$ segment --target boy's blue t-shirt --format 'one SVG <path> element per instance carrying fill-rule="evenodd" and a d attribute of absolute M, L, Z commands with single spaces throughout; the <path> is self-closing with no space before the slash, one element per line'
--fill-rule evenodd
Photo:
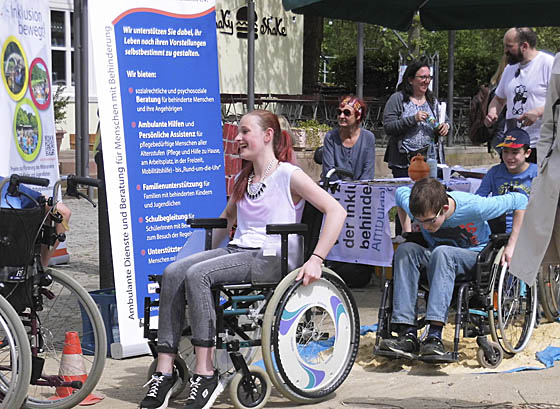
<path fill-rule="evenodd" d="M 525 210 L 528 200 L 524 194 L 514 192 L 503 195 L 491 197 L 483 197 L 469 193 L 457 191 L 447 193 L 456 202 L 456 208 L 450 218 L 445 220 L 439 230 L 433 233 L 427 231 L 421 226 L 422 233 L 430 248 L 434 248 L 440 245 L 448 245 L 478 251 L 482 250 L 488 242 L 491 231 L 487 221 L 498 217 L 507 212 L 512 212 L 516 210 Z M 396 194 L 396 205 L 405 210 L 411 219 L 413 218 L 409 208 L 410 187 L 398 187 Z"/>
<path fill-rule="evenodd" d="M 510 174 L 503 162 L 492 167 L 484 177 L 479 188 L 477 189 L 476 194 L 482 196 L 495 196 L 504 194 L 510 192 L 511 189 L 529 196 L 531 188 L 532 180 L 538 175 L 538 166 L 533 163 L 529 163 L 529 167 L 525 171 L 518 174 Z M 513 215 L 509 212 L 506 217 L 506 231 L 511 232 L 513 221 Z"/>

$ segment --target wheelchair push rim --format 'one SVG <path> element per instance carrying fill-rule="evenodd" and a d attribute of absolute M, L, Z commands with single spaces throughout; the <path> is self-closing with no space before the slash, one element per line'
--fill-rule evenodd
<path fill-rule="evenodd" d="M 341 279 L 332 271 L 324 268 L 322 278 L 307 286 L 294 281 L 299 269 L 286 276 L 278 286 L 266 309 L 263 326 L 263 357 L 268 374 L 275 385 L 287 398 L 300 403 L 324 399 L 338 388 L 349 374 L 356 357 L 359 341 L 359 320 L 357 308 L 349 290 Z"/>
<path fill-rule="evenodd" d="M 492 337 L 507 352 L 513 354 L 520 352 L 527 346 L 533 331 L 536 319 L 537 303 L 536 285 L 530 286 L 510 273 L 507 263 L 501 266 L 500 262 L 503 251 L 503 247 L 497 254 L 494 263 L 495 270 L 499 275 L 497 286 L 493 286 L 494 310 L 489 314 Z"/>
<path fill-rule="evenodd" d="M 544 264 L 538 276 L 539 300 L 543 309 L 544 314 L 548 321 L 555 322 L 560 315 L 560 265 L 550 264 Z"/>
<path fill-rule="evenodd" d="M 0 348 L 0 408 L 20 408 L 26 397 L 32 371 L 31 356 L 31 350 L 26 331 L 17 313 L 10 304 L 4 297 L 0 296 L 0 339 L 2 340 Z"/>

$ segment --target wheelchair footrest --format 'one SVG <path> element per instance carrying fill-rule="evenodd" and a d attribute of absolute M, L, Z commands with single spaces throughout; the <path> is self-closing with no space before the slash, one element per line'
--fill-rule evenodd
<path fill-rule="evenodd" d="M 441 355 L 439 355 L 419 356 L 418 359 L 424 362 L 431 364 L 440 364 L 453 363 L 458 361 L 458 353 L 450 352 L 446 352 L 445 354 Z"/>
<path fill-rule="evenodd" d="M 395 352 L 382 349 L 378 346 L 374 346 L 374 347 L 373 351 L 374 355 L 381 356 L 394 359 L 398 359 L 400 358 L 408 360 L 414 360 L 418 358 L 418 356 L 414 354 L 406 355 L 402 353 Z"/>

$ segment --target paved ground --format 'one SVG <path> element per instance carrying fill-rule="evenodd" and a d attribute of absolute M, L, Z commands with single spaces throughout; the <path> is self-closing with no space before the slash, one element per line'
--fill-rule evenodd
<path fill-rule="evenodd" d="M 411 366 L 399 363 L 388 365 L 371 365 L 371 338 L 364 338 L 360 348 L 359 358 L 348 379 L 331 399 L 313 406 L 319 409 L 340 407 L 371 408 L 435 409 L 441 408 L 560 408 L 560 394 L 559 390 L 560 365 L 546 370 L 514 373 L 482 374 L 479 368 L 471 367 L 472 373 L 448 373 L 444 370 L 423 364 Z M 67 203 L 73 210 L 71 229 L 68 235 L 68 248 L 71 256 L 69 265 L 59 267 L 74 276 L 89 290 L 98 289 L 97 220 L 96 210 L 83 200 L 68 199 Z M 95 392 L 106 395 L 104 401 L 93 406 L 100 409 L 119 408 L 136 408 L 147 390 L 141 388 L 146 380 L 146 370 L 151 360 L 149 356 L 120 360 L 108 359 L 104 374 Z M 353 291 L 359 307 L 362 325 L 370 325 L 377 321 L 375 308 L 379 303 L 379 287 L 374 283 L 365 289 Z M 267 407 L 288 408 L 297 406 L 280 397 L 275 390 Z M 232 408 L 227 390 L 217 401 L 216 407 Z M 170 404 L 170 408 L 181 408 L 185 402 L 187 392 L 183 392 L 176 401 Z"/>

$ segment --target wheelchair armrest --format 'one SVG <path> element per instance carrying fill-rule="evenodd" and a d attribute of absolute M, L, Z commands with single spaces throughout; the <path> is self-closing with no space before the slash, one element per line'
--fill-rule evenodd
<path fill-rule="evenodd" d="M 402 232 L 402 236 L 406 241 L 407 242 L 411 242 L 415 243 L 424 247 L 428 247 L 428 244 L 425 239 L 422 233 L 420 232 L 404 232 L 403 234 Z"/>
<path fill-rule="evenodd" d="M 490 271 L 490 265 L 494 262 L 495 251 L 499 250 L 509 239 L 510 233 L 501 233 L 499 234 L 491 234 L 489 242 L 485 246 L 479 253 L 476 260 L 476 278 L 478 282 L 481 282 L 482 274 L 483 271 Z"/>
<path fill-rule="evenodd" d="M 508 233 L 501 233 L 497 234 L 493 234 L 490 236 L 490 240 L 496 245 L 501 245 L 505 244 L 509 240 L 510 234 Z"/>
<path fill-rule="evenodd" d="M 227 219 L 221 218 L 195 218 L 193 219 L 187 219 L 187 223 L 190 227 L 195 228 L 203 228 L 207 229 L 222 228 L 227 228 Z"/>
<path fill-rule="evenodd" d="M 160 274 L 149 274 L 148 276 L 148 280 L 152 282 L 154 282 L 160 285 L 161 287 L 162 277 L 164 277 Z"/>
<path fill-rule="evenodd" d="M 303 234 L 307 232 L 308 228 L 307 224 L 299 223 L 294 223 L 290 224 L 270 224 L 266 225 L 266 234 Z"/>
<path fill-rule="evenodd" d="M 288 235 L 293 234 L 297 234 L 302 235 L 308 231 L 308 227 L 307 224 L 299 223 L 295 223 L 291 224 L 266 224 L 266 234 L 279 234 L 281 237 L 281 272 L 283 277 L 287 275 L 288 271 Z"/>

